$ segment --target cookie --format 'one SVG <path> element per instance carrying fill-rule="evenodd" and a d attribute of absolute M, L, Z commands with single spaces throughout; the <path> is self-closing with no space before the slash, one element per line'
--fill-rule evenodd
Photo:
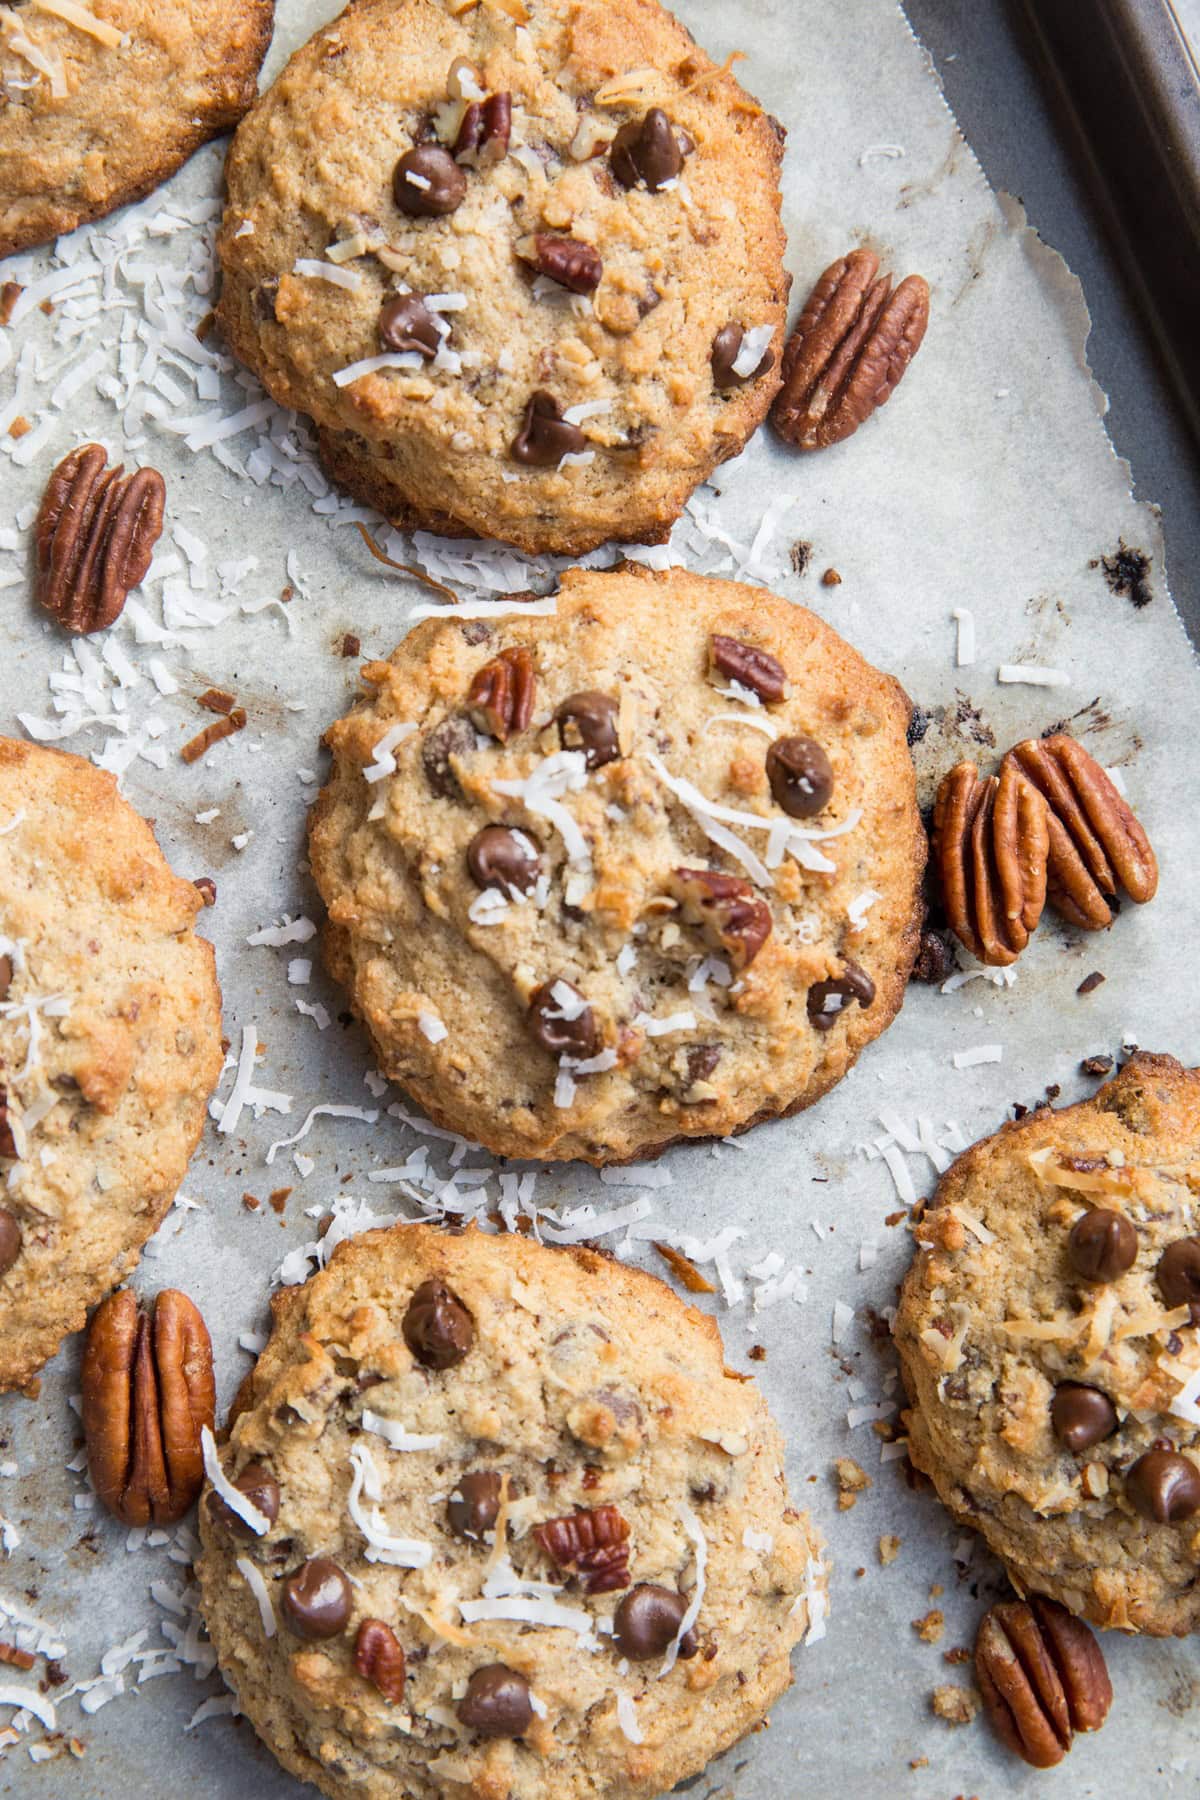
<path fill-rule="evenodd" d="M 426 1225 L 401 1225 L 344 1242 L 321 1274 L 274 1297 L 274 1332 L 243 1388 L 223 1460 L 226 1499 L 210 1490 L 200 1507 L 202 1609 L 222 1668 L 251 1724 L 288 1770 L 339 1800 L 438 1800 L 453 1793 L 505 1800 L 626 1800 L 670 1789 L 756 1725 L 791 1681 L 790 1653 L 803 1635 L 821 1636 L 827 1601 L 818 1537 L 788 1501 L 779 1435 L 757 1386 L 725 1369 L 718 1327 L 653 1276 L 586 1248 L 550 1249 L 517 1235 L 444 1234 Z M 226 1503 L 251 1499 L 258 1517 L 249 1524 Z"/>
<path fill-rule="evenodd" d="M 227 165 L 228 201 L 218 246 L 225 279 L 219 317 L 228 342 L 278 401 L 313 418 L 334 477 L 403 526 L 503 539 L 529 551 L 583 552 L 609 539 L 662 541 L 690 492 L 742 446 L 764 417 L 778 387 L 787 294 L 778 182 L 783 132 L 654 0 L 513 0 L 465 7 L 451 0 L 360 0 L 306 43 L 239 128 Z"/>
<path fill-rule="evenodd" d="M 171 1204 L 203 1125 L 206 1103 L 221 1070 L 220 1007 L 212 947 L 192 931 L 202 901 L 194 885 L 171 874 L 147 825 L 120 796 L 113 776 L 72 755 L 0 737 L 0 1391 L 21 1385 L 53 1354 L 62 1338 L 83 1324 L 88 1307 L 120 1283 Z"/>
<path fill-rule="evenodd" d="M 0 258 L 37 245 L 149 194 L 207 140 L 231 128 L 251 104 L 272 30 L 274 0 L 90 0 L 87 6 L 50 0 L 29 0 L 0 16 Z"/>
<path fill-rule="evenodd" d="M 917 1251 L 903 1289 L 894 1331 L 910 1399 L 909 1455 L 957 1519 L 979 1531 L 1005 1563 L 1018 1590 L 1045 1593 L 1097 1625 L 1166 1636 L 1200 1627 L 1200 1074 L 1165 1056 L 1139 1054 L 1089 1101 L 1007 1125 L 954 1162 L 917 1228 Z"/>
<path fill-rule="evenodd" d="M 441 1123 L 501 1154 L 612 1162 L 655 1153 L 677 1138 L 723 1135 L 809 1104 L 836 1082 L 897 1013 L 917 947 L 924 844 L 905 734 L 910 707 L 901 690 L 813 615 L 758 588 L 628 564 L 610 572 L 568 571 L 551 616 L 489 609 L 487 618 L 435 617 L 417 626 L 388 660 L 364 668 L 368 697 L 326 734 L 335 762 L 310 822 L 311 865 L 328 910 L 325 957 L 369 1031 L 381 1067 Z"/>

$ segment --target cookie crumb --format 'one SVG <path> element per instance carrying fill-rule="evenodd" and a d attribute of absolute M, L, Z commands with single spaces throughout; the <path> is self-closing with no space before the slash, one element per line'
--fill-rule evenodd
<path fill-rule="evenodd" d="M 940 1641 L 944 1632 L 944 1615 L 940 1609 L 932 1609 L 926 1615 L 911 1622 L 914 1630 L 922 1641 L 929 1644 L 934 1644 Z"/>
<path fill-rule="evenodd" d="M 348 632 L 343 635 L 340 649 L 340 653 L 343 658 L 357 658 L 361 651 L 361 640 L 357 635 Z"/>
<path fill-rule="evenodd" d="M 925 1756 L 921 1756 L 910 1760 L 909 1764 L 910 1770 L 920 1770 L 929 1766 L 929 1759 Z"/>
<path fill-rule="evenodd" d="M 767 1359 L 767 1350 L 765 1346 L 761 1344 L 755 1344 L 750 1347 L 748 1353 L 749 1359 L 758 1362 L 765 1362 Z"/>
<path fill-rule="evenodd" d="M 5 326 L 9 324 L 14 307 L 23 290 L 22 284 L 12 281 L 6 281 L 0 288 L 0 326 Z"/>
<path fill-rule="evenodd" d="M 287 1201 L 293 1190 L 290 1186 L 273 1190 L 268 1197 L 270 1206 L 278 1214 L 282 1214 L 286 1206 Z"/>
<path fill-rule="evenodd" d="M 905 1209 L 901 1209 L 885 1216 L 884 1223 L 886 1227 L 893 1228 L 907 1217 L 907 1213 Z"/>
<path fill-rule="evenodd" d="M 834 1468 L 836 1484 L 838 1488 L 838 1508 L 843 1511 L 851 1509 L 855 1505 L 858 1495 L 873 1485 L 872 1479 L 852 1458 L 842 1457 L 835 1460 Z"/>
<path fill-rule="evenodd" d="M 821 578 L 823 585 L 829 587 L 840 585 L 843 579 L 840 574 L 834 567 L 829 567 L 824 572 Z"/>
<path fill-rule="evenodd" d="M 259 1210 L 261 1202 L 253 1194 L 247 1193 L 243 1193 L 242 1200 L 243 1207 L 247 1210 L 252 1211 Z"/>
<path fill-rule="evenodd" d="M 949 1665 L 960 1665 L 971 1660 L 972 1651 L 964 1646 L 955 1646 L 943 1653 L 943 1660 Z"/>
<path fill-rule="evenodd" d="M 896 1560 L 902 1545 L 902 1540 L 899 1536 L 892 1534 L 885 1534 L 878 1539 L 878 1554 L 881 1565 L 888 1566 Z"/>
<path fill-rule="evenodd" d="M 1114 1058 L 1110 1055 L 1102 1054 L 1083 1059 L 1080 1066 L 1083 1073 L 1094 1077 L 1098 1077 L 1110 1074 L 1114 1066 Z"/>
<path fill-rule="evenodd" d="M 211 687 L 198 696 L 197 704 L 204 709 L 226 717 L 233 711 L 236 701 L 234 695 L 222 689 Z"/>
<path fill-rule="evenodd" d="M 1105 981 L 1105 975 L 1098 971 L 1092 971 L 1079 984 L 1076 990 L 1078 995 L 1083 996 L 1091 993 Z"/>
<path fill-rule="evenodd" d="M 943 1684 L 934 1689 L 931 1698 L 932 1709 L 936 1716 L 953 1726 L 965 1725 L 972 1722 L 981 1707 L 981 1697 L 976 1689 L 955 1684 Z"/>
<path fill-rule="evenodd" d="M 32 425 L 25 415 L 20 415 L 13 420 L 8 429 L 8 436 L 15 440 L 21 439 L 32 430 Z"/>

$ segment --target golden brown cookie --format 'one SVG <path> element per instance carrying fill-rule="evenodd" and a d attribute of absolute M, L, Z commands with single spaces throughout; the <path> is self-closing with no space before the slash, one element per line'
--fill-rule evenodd
<path fill-rule="evenodd" d="M 433 1118 L 502 1154 L 612 1162 L 655 1153 L 679 1137 L 722 1135 L 811 1103 L 836 1082 L 897 1013 L 916 949 L 924 846 L 905 735 L 910 706 L 895 681 L 872 668 L 817 617 L 762 590 L 673 570 L 659 575 L 631 564 L 607 573 L 568 571 L 553 615 L 427 619 L 384 661 L 366 666 L 367 699 L 327 733 L 335 764 L 311 819 L 311 865 L 329 911 L 326 958 L 370 1032 L 382 1069 L 409 1090 Z"/>
<path fill-rule="evenodd" d="M 816 1533 L 788 1501 L 779 1435 L 756 1386 L 725 1371 L 718 1327 L 654 1277 L 587 1249 L 551 1250 L 523 1238 L 404 1225 L 351 1239 L 307 1285 L 276 1295 L 274 1331 L 251 1376 L 222 1458 L 225 1490 L 256 1513 L 240 1518 L 211 1490 L 200 1507 L 202 1608 L 224 1672 L 256 1730 L 287 1769 L 339 1800 L 441 1800 L 452 1793 L 520 1800 L 631 1800 L 664 1792 L 755 1727 L 791 1681 L 791 1649 L 823 1632 L 826 1576 Z"/>
<path fill-rule="evenodd" d="M 530 551 L 583 552 L 608 539 L 660 541 L 692 490 L 748 440 L 776 393 L 787 294 L 778 178 L 782 131 L 654 0 L 534 0 L 463 7 L 438 0 L 360 0 L 303 47 L 240 128 L 227 164 L 228 202 L 219 244 L 225 282 L 219 316 L 229 342 L 281 403 L 312 416 L 333 475 L 403 525 L 501 538 Z"/>
<path fill-rule="evenodd" d="M 255 97 L 259 68 L 271 38 L 274 0 L 98 0 L 61 5 L 59 0 L 31 0 L 0 10 L 0 258 L 48 240 L 144 196 L 169 177 L 203 142 L 235 125 Z"/>
<path fill-rule="evenodd" d="M 194 885 L 171 874 L 148 826 L 119 795 L 113 776 L 72 755 L 0 737 L 0 1391 L 20 1385 L 53 1354 L 63 1336 L 83 1325 L 87 1308 L 122 1281 L 169 1207 L 203 1127 L 206 1104 L 221 1069 L 220 1006 L 212 948 L 192 930 L 203 903 Z"/>
<path fill-rule="evenodd" d="M 1098 1625 L 1162 1635 L 1188 1633 L 1200 1623 L 1200 1075 L 1167 1056 L 1138 1054 L 1089 1101 L 1058 1111 L 1045 1109 L 975 1145 L 950 1168 L 917 1230 L 917 1251 L 903 1289 L 894 1331 L 913 1408 L 907 1416 L 910 1455 L 957 1519 L 979 1531 L 1005 1563 L 1018 1590 L 1045 1593 Z"/>

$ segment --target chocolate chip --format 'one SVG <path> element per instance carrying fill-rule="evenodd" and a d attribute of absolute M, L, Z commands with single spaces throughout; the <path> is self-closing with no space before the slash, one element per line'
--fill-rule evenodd
<path fill-rule="evenodd" d="M 405 1341 L 416 1360 L 427 1368 L 446 1370 L 461 1362 L 473 1346 L 475 1335 L 473 1317 L 458 1296 L 442 1281 L 431 1278 L 422 1283 L 414 1292 L 403 1319 L 402 1330 Z"/>
<path fill-rule="evenodd" d="M 462 758 L 474 752 L 476 745 L 475 731 L 469 719 L 463 714 L 450 714 L 426 736 L 422 749 L 422 766 L 430 789 L 437 796 L 452 799 L 461 799 L 462 795 L 456 774 L 451 764 L 451 757 Z"/>
<path fill-rule="evenodd" d="M 467 1728 L 484 1736 L 498 1738 L 517 1738 L 527 1729 L 534 1716 L 529 1685 L 524 1677 L 502 1664 L 492 1664 L 476 1670 L 469 1679 L 466 1692 L 457 1707 L 458 1718 Z"/>
<path fill-rule="evenodd" d="M 422 144 L 405 153 L 396 164 L 393 177 L 393 196 L 400 211 L 410 217 L 440 217 L 450 215 L 461 205 L 466 193 L 466 178 L 449 152 L 436 145 Z"/>
<path fill-rule="evenodd" d="M 22 1244 L 22 1233 L 20 1225 L 11 1212 L 0 1207 L 0 1278 L 12 1268 L 21 1252 Z M 0 1154 L 4 1153 L 0 1148 Z"/>
<path fill-rule="evenodd" d="M 308 1560 L 283 1583 L 282 1608 L 286 1623 L 295 1634 L 309 1640 L 329 1639 L 341 1632 L 350 1617 L 352 1598 L 350 1582 L 337 1563 L 323 1556 Z"/>
<path fill-rule="evenodd" d="M 447 1502 L 447 1519 L 450 1529 L 456 1536 L 482 1539 L 484 1533 L 495 1525 L 500 1510 L 501 1476 L 493 1471 L 482 1471 L 464 1475 L 457 1483 Z"/>
<path fill-rule="evenodd" d="M 1153 1449 L 1138 1459 L 1126 1473 L 1125 1491 L 1134 1508 L 1144 1517 L 1160 1524 L 1170 1524 L 1192 1517 L 1200 1508 L 1200 1471 L 1189 1458 L 1170 1450 Z"/>
<path fill-rule="evenodd" d="M 0 1158 L 17 1159 L 18 1153 L 12 1126 L 8 1116 L 7 1099 L 7 1090 L 0 1085 Z"/>
<path fill-rule="evenodd" d="M 13 967 L 11 959 L 8 955 L 0 955 L 0 1003 L 5 999 L 10 988 L 13 972 Z"/>
<path fill-rule="evenodd" d="M 709 1043 L 694 1045 L 688 1048 L 686 1061 L 688 1086 L 704 1081 L 714 1072 L 720 1061 L 723 1053 L 723 1045 Z"/>
<path fill-rule="evenodd" d="M 794 818 L 810 818 L 820 813 L 830 800 L 834 785 L 833 770 L 826 752 L 815 740 L 804 736 L 788 736 L 771 743 L 766 756 L 766 771 L 774 799 L 784 812 Z"/>
<path fill-rule="evenodd" d="M 267 1519 L 271 1526 L 277 1521 L 280 1505 L 280 1489 L 277 1482 L 267 1469 L 257 1463 L 249 1463 L 233 1481 L 233 1486 L 251 1502 Z M 259 1534 L 231 1508 L 214 1489 L 209 1495 L 207 1504 L 210 1520 L 240 1539 L 255 1540 Z"/>
<path fill-rule="evenodd" d="M 1137 1256 L 1137 1235 L 1134 1226 L 1124 1215 L 1103 1208 L 1093 1208 L 1083 1214 L 1073 1227 L 1067 1245 L 1068 1258 L 1075 1272 L 1090 1283 L 1107 1283 L 1115 1280 L 1132 1266 Z"/>
<path fill-rule="evenodd" d="M 384 350 L 392 352 L 416 352 L 427 359 L 436 356 L 442 337 L 434 315 L 426 306 L 422 296 L 415 294 L 396 295 L 384 302 L 379 319 L 379 339 Z"/>
<path fill-rule="evenodd" d="M 653 1584 L 639 1584 L 623 1597 L 613 1617 L 613 1637 L 622 1654 L 632 1661 L 645 1661 L 663 1654 L 675 1638 L 688 1605 L 686 1598 L 676 1590 Z M 698 1647 L 694 1632 L 690 1629 L 681 1641 L 679 1655 L 686 1659 L 695 1655 Z"/>
<path fill-rule="evenodd" d="M 619 758 L 621 754 L 616 725 L 618 706 L 612 698 L 601 692 L 590 690 L 571 695 L 560 704 L 555 715 L 563 748 L 574 750 L 584 750 L 587 769 L 595 769 Z"/>
<path fill-rule="evenodd" d="M 270 277 L 256 284 L 252 291 L 252 305 L 255 316 L 262 322 L 277 322 L 276 304 L 280 282 L 278 277 Z"/>
<path fill-rule="evenodd" d="M 710 668 L 753 692 L 759 699 L 768 704 L 782 700 L 788 691 L 786 674 L 782 665 L 772 654 L 735 638 L 719 634 L 712 634 L 709 645 Z"/>
<path fill-rule="evenodd" d="M 501 826 L 490 825 L 482 828 L 471 841 L 467 851 L 467 867 L 472 878 L 481 889 L 492 886 L 527 895 L 535 886 L 540 870 L 540 861 L 534 846 L 526 835 Z"/>
<path fill-rule="evenodd" d="M 1072 1382 L 1062 1382 L 1056 1387 L 1051 1405 L 1051 1421 L 1056 1436 L 1067 1449 L 1077 1455 L 1110 1436 L 1117 1429 L 1118 1421 L 1116 1411 L 1108 1396 L 1096 1388 Z"/>
<path fill-rule="evenodd" d="M 554 1055 L 566 1055 L 580 1059 L 590 1058 L 600 1049 L 601 1035 L 593 1010 L 585 1001 L 583 995 L 571 983 L 559 978 L 539 986 L 532 994 L 527 1015 L 529 1030 L 537 1042 Z"/>
<path fill-rule="evenodd" d="M 752 371 L 742 376 L 733 369 L 744 342 L 744 332 L 738 324 L 730 323 L 719 330 L 714 338 L 710 357 L 714 387 L 719 390 L 725 390 L 743 385 L 767 372 L 774 363 L 774 354 L 769 348 Z"/>
<path fill-rule="evenodd" d="M 515 461 L 529 466 L 546 467 L 557 465 L 564 454 L 578 454 L 586 448 L 586 437 L 580 428 L 563 420 L 558 402 L 549 394 L 540 390 L 532 394 L 526 404 L 521 426 L 511 445 L 511 453 Z"/>
<path fill-rule="evenodd" d="M 670 120 L 662 109 L 654 107 L 640 120 L 631 121 L 619 129 L 610 147 L 609 160 L 613 176 L 622 187 L 632 188 L 642 180 L 651 192 L 657 191 L 664 183 L 678 175 L 683 162 L 683 155 Z"/>
<path fill-rule="evenodd" d="M 842 978 L 817 982 L 808 990 L 807 1009 L 810 1021 L 817 1031 L 829 1031 L 851 1000 L 855 1000 L 865 1009 L 871 1005 L 875 997 L 875 984 L 868 974 L 854 963 L 846 961 Z"/>
<path fill-rule="evenodd" d="M 1187 1305 L 1191 1308 L 1191 1323 L 1200 1323 L 1200 1237 L 1181 1238 L 1167 1246 L 1158 1263 L 1156 1278 L 1165 1303 L 1170 1308 Z"/>

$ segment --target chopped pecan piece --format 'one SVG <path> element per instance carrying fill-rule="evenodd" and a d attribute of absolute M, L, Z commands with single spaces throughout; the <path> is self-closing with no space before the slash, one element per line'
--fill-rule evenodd
<path fill-rule="evenodd" d="M 534 1526 L 533 1535 L 542 1550 L 560 1567 L 578 1573 L 588 1594 L 611 1592 L 629 1586 L 628 1555 L 629 1526 L 615 1505 L 606 1504 L 594 1509 L 587 1509 Z"/>
<path fill-rule="evenodd" d="M 6 1087 L 0 1085 L 0 1157 L 17 1160 L 18 1154 L 12 1124 L 9 1118 Z"/>
<path fill-rule="evenodd" d="M 137 1296 L 127 1288 L 110 1296 L 96 1311 L 88 1331 L 81 1370 L 82 1418 L 92 1482 L 103 1504 L 127 1525 L 167 1525 L 181 1519 L 197 1496 L 204 1480 L 200 1430 L 213 1425 L 215 1397 L 211 1343 L 203 1319 L 189 1298 L 176 1290 L 162 1290 L 148 1312 L 141 1311 Z"/>
<path fill-rule="evenodd" d="M 548 277 L 572 292 L 583 294 L 592 293 L 599 285 L 603 272 L 603 263 L 598 253 L 591 245 L 568 237 L 538 233 L 521 241 L 517 251 L 520 259 L 541 274 Z"/>
<path fill-rule="evenodd" d="M 502 160 L 507 153 L 511 132 L 511 95 L 507 91 L 489 95 L 483 102 L 472 101 L 466 107 L 453 147 L 455 159 L 460 162 L 470 162 L 482 168 Z"/>
<path fill-rule="evenodd" d="M 1108 902 L 1121 889 L 1138 904 L 1151 900 L 1157 890 L 1158 866 L 1145 831 L 1102 767 L 1076 740 L 1063 733 L 1045 740 L 1025 740 L 1009 751 L 1002 766 L 1016 765 L 1045 798 L 1049 809 L 1049 851 L 1048 898 L 1055 909 L 1071 922 L 1086 929 L 1104 929 L 1114 917 Z"/>
<path fill-rule="evenodd" d="M 1056 1602 L 1034 1594 L 1028 1602 L 1003 1603 L 990 1609 L 981 1623 L 975 1646 L 976 1674 L 988 1718 L 1005 1745 L 1033 1767 L 1046 1768 L 1060 1763 L 1070 1747 L 1075 1732 L 1096 1730 L 1103 1724 L 1112 1701 L 1112 1689 L 1102 1651 L 1089 1628 Z"/>
<path fill-rule="evenodd" d="M 146 576 L 163 524 L 166 486 L 160 473 L 148 467 L 125 476 L 123 464 L 109 470 L 105 449 L 89 442 L 69 454 L 53 472 L 41 503 L 35 530 L 37 600 L 69 631 L 84 634 L 100 631 L 118 619 L 129 592 Z"/>
<path fill-rule="evenodd" d="M 974 763 L 960 762 L 943 778 L 935 804 L 932 841 L 934 862 L 939 874 L 948 923 L 963 944 L 979 960 L 992 965 L 1010 965 L 1024 949 L 1042 914 L 1047 881 L 1048 815 L 1044 800 L 1015 763 L 1005 761 L 999 777 L 980 778 Z"/>
<path fill-rule="evenodd" d="M 529 650 L 524 646 L 502 651 L 476 671 L 468 690 L 466 705 L 476 728 L 504 743 L 512 735 L 526 729 L 532 716 L 535 682 L 532 658 Z"/>
<path fill-rule="evenodd" d="M 358 1629 L 355 1646 L 354 1663 L 356 1672 L 375 1687 L 385 1700 L 395 1704 L 402 1698 L 406 1679 L 406 1661 L 404 1652 L 391 1628 L 381 1620 L 370 1618 L 363 1620 Z"/>
<path fill-rule="evenodd" d="M 702 927 L 708 943 L 724 952 L 735 970 L 745 970 L 758 954 L 773 929 L 770 904 L 755 894 L 749 882 L 742 878 L 710 870 L 681 868 L 673 871 L 668 884 L 669 891 L 678 902 L 685 922 Z"/>
<path fill-rule="evenodd" d="M 781 663 L 770 653 L 732 637 L 713 633 L 709 643 L 709 659 L 710 669 L 750 690 L 766 705 L 786 698 L 788 690 L 786 673 Z"/>
<path fill-rule="evenodd" d="M 877 277 L 879 261 L 874 253 L 860 248 L 837 260 L 821 276 L 784 351 L 781 389 L 772 409 L 774 427 L 785 442 L 804 450 L 820 449 L 849 437 L 875 410 L 887 402 L 922 342 L 929 316 L 929 288 L 922 277 L 909 276 L 892 292 L 891 276 Z"/>

